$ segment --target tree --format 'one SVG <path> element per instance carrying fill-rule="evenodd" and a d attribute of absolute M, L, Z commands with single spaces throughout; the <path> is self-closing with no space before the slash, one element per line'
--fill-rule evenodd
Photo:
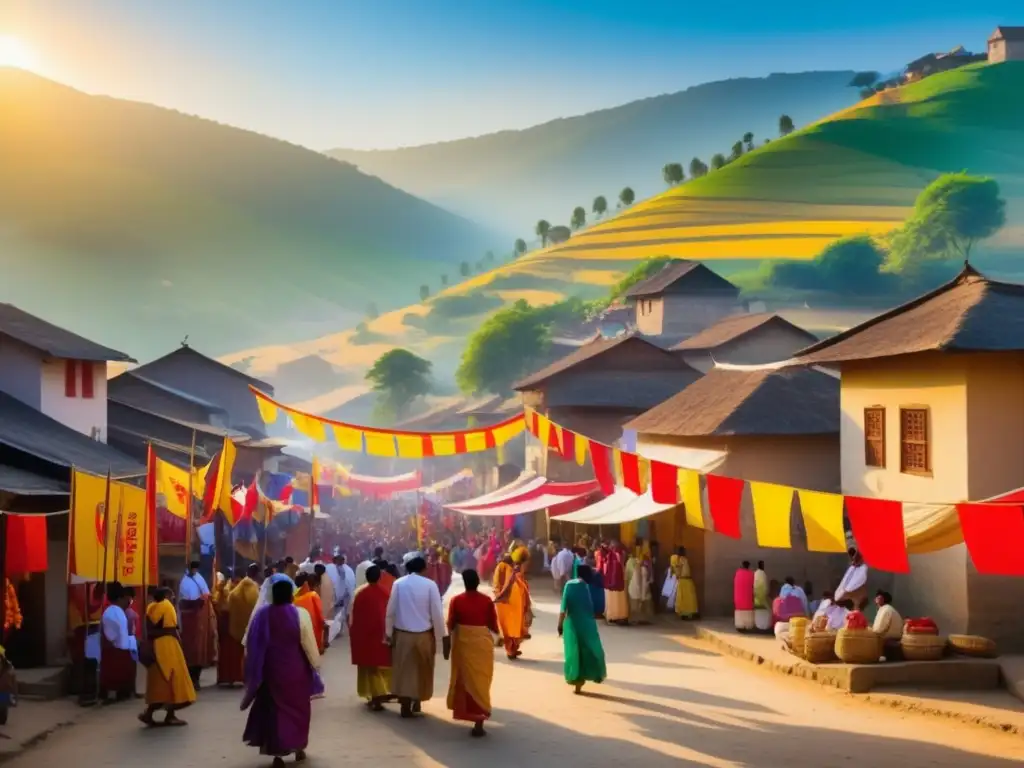
<path fill-rule="evenodd" d="M 859 89 L 863 89 L 874 86 L 880 78 L 880 73 L 875 71 L 857 72 L 848 85 L 850 87 L 854 87 Z"/>
<path fill-rule="evenodd" d="M 471 273 L 471 267 L 467 261 L 463 261 L 460 265 L 460 275 L 464 277 L 468 277 Z"/>
<path fill-rule="evenodd" d="M 385 419 L 394 420 L 400 419 L 406 412 L 413 401 L 429 393 L 431 389 L 431 363 L 404 349 L 396 348 L 381 355 L 365 375 L 365 379 L 377 395 L 377 403 L 375 407 L 379 416 Z"/>
<path fill-rule="evenodd" d="M 607 210 L 607 199 L 603 196 L 596 196 L 592 205 L 592 210 L 597 218 L 601 218 Z"/>
<path fill-rule="evenodd" d="M 754 147 L 754 134 L 751 132 L 746 132 L 743 136 L 743 141 L 745 145 L 748 152 L 753 151 Z"/>
<path fill-rule="evenodd" d="M 903 227 L 892 236 L 890 253 L 886 268 L 890 271 L 912 278 L 918 277 L 929 266 L 956 258 L 968 263 L 974 244 L 997 233 L 1006 223 L 1005 202 L 1001 197 L 998 183 L 990 178 L 957 173 L 940 176 L 923 190 L 918 197 L 913 210 Z"/>
<path fill-rule="evenodd" d="M 726 159 L 724 155 L 720 153 L 716 153 L 711 160 L 711 166 L 712 170 L 718 170 L 724 167 L 727 163 Z"/>
<path fill-rule="evenodd" d="M 735 160 L 742 156 L 743 152 L 743 143 L 740 141 L 738 141 L 733 144 L 730 157 L 730 160 Z"/>
<path fill-rule="evenodd" d="M 550 344 L 550 322 L 544 313 L 535 310 L 523 299 L 510 306 L 497 312 L 486 320 L 469 339 L 456 372 L 456 382 L 463 392 L 471 394 L 486 392 L 501 394 L 508 391 L 512 383 L 537 367 L 547 354 Z"/>
<path fill-rule="evenodd" d="M 548 234 L 550 230 L 551 226 L 549 222 L 545 220 L 541 220 L 536 223 L 535 232 L 541 239 L 542 247 L 546 246 Z"/>
<path fill-rule="evenodd" d="M 366 317 L 370 320 L 376 320 L 379 316 L 379 311 L 377 305 L 372 302 L 367 306 Z"/>
<path fill-rule="evenodd" d="M 793 132 L 795 128 L 792 118 L 784 113 L 779 119 L 779 132 L 781 136 L 786 136 Z"/>
<path fill-rule="evenodd" d="M 515 240 L 514 247 L 514 256 L 518 257 L 525 253 L 527 249 L 527 245 L 524 239 L 520 238 Z"/>
<path fill-rule="evenodd" d="M 635 194 L 631 187 L 626 186 L 619 192 L 619 200 L 623 207 L 629 207 L 635 200 Z"/>
<path fill-rule="evenodd" d="M 447 274 L 442 274 L 440 277 L 440 281 L 442 286 L 447 286 L 449 283 L 449 278 Z"/>
<path fill-rule="evenodd" d="M 679 163 L 669 163 L 663 166 L 662 172 L 663 178 L 666 184 L 671 187 L 681 183 L 684 179 L 683 166 Z"/>
<path fill-rule="evenodd" d="M 430 290 L 428 285 L 424 284 L 420 286 L 419 292 L 421 301 L 425 301 L 430 295 Z"/>
<path fill-rule="evenodd" d="M 586 214 L 585 210 L 582 206 L 578 206 L 573 210 L 570 222 L 571 227 L 577 230 L 582 228 L 586 223 Z"/>
<path fill-rule="evenodd" d="M 865 235 L 856 235 L 839 239 L 829 244 L 812 261 L 773 262 L 770 269 L 768 282 L 777 287 L 801 290 L 821 290 L 843 295 L 861 295 L 875 293 L 889 289 L 885 282 L 892 278 L 880 272 L 887 254 L 872 237 Z"/>
<path fill-rule="evenodd" d="M 689 171 L 691 178 L 697 178 L 705 176 L 708 172 L 708 166 L 698 158 L 694 157 L 690 162 L 689 167 Z"/>

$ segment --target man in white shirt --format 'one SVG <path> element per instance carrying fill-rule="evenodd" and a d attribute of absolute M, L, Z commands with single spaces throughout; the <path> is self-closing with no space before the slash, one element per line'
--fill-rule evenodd
<path fill-rule="evenodd" d="M 188 570 L 180 582 L 178 592 L 178 606 L 182 647 L 193 683 L 194 687 L 199 688 L 199 680 L 202 669 L 211 666 L 214 660 L 214 637 L 215 619 L 210 599 L 210 590 L 204 578 L 199 572 L 200 562 L 192 561 Z"/>
<path fill-rule="evenodd" d="M 394 582 L 388 602 L 385 620 L 386 638 L 392 649 L 392 676 L 391 693 L 399 698 L 402 717 L 409 718 L 420 711 L 422 702 L 430 699 L 433 695 L 434 659 L 438 645 L 443 646 L 445 659 L 450 653 L 440 593 L 435 582 L 421 575 L 426 567 L 426 560 L 421 553 L 410 553 L 403 559 L 407 574 Z"/>
<path fill-rule="evenodd" d="M 551 563 L 551 570 L 554 589 L 557 594 L 561 595 L 565 585 L 571 576 L 575 560 L 575 556 L 567 544 L 563 543 L 560 551 L 556 554 Z"/>
<path fill-rule="evenodd" d="M 134 697 L 135 691 L 138 652 L 137 639 L 130 634 L 126 611 L 131 601 L 131 597 L 118 582 L 111 582 L 108 586 L 108 600 L 111 604 L 105 609 L 101 619 L 100 680 L 100 701 L 106 700 L 108 693 L 113 692 L 119 701 Z"/>
<path fill-rule="evenodd" d="M 868 568 L 858 550 L 851 548 L 849 552 L 851 564 L 847 570 L 835 593 L 835 602 L 847 599 L 852 601 L 854 609 L 862 611 L 867 603 L 868 597 L 867 586 Z"/>

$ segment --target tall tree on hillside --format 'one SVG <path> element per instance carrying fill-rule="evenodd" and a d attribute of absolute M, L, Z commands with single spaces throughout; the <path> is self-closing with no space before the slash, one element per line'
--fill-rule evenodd
<path fill-rule="evenodd" d="M 425 301 L 430 295 L 430 290 L 428 285 L 424 284 L 420 286 L 419 292 L 421 301 Z"/>
<path fill-rule="evenodd" d="M 448 286 L 449 282 L 449 278 L 447 274 L 442 274 L 440 277 L 440 282 L 442 286 Z"/>
<path fill-rule="evenodd" d="M 592 211 L 599 220 L 604 215 L 607 210 L 607 201 L 604 196 L 598 195 L 594 200 L 592 206 Z"/>
<path fill-rule="evenodd" d="M 396 348 L 385 353 L 378 358 L 366 374 L 365 378 L 377 394 L 377 402 L 375 409 L 381 418 L 391 421 L 400 419 L 407 411 L 412 402 L 430 392 L 431 388 L 431 363 L 404 349 Z"/>
<path fill-rule="evenodd" d="M 875 71 L 863 71 L 856 74 L 847 86 L 862 89 L 872 87 L 877 84 L 881 76 L 879 72 Z"/>
<path fill-rule="evenodd" d="M 460 389 L 467 394 L 490 392 L 498 394 L 507 393 L 513 382 L 538 367 L 546 358 L 550 344 L 550 320 L 522 299 L 490 316 L 469 339 L 456 372 L 456 381 Z"/>
<path fill-rule="evenodd" d="M 577 230 L 582 228 L 586 223 L 586 214 L 585 209 L 581 206 L 577 206 L 572 213 L 570 223 L 573 228 Z"/>
<path fill-rule="evenodd" d="M 691 178 L 698 178 L 706 175 L 708 171 L 708 166 L 703 161 L 696 157 L 695 157 L 690 161 L 689 170 Z"/>
<path fill-rule="evenodd" d="M 514 247 L 514 256 L 517 258 L 525 253 L 527 248 L 527 245 L 524 239 L 520 238 L 515 240 Z"/>
<path fill-rule="evenodd" d="M 742 141 L 738 141 L 733 144 L 730 156 L 730 160 L 735 160 L 743 155 L 743 145 Z"/>
<path fill-rule="evenodd" d="M 460 275 L 463 277 L 468 277 L 471 273 L 471 266 L 467 261 L 463 261 L 460 265 Z"/>
<path fill-rule="evenodd" d="M 663 179 L 668 186 L 674 186 L 680 184 L 684 179 L 683 166 L 679 163 L 668 163 L 662 168 Z"/>
<path fill-rule="evenodd" d="M 743 141 L 745 145 L 748 152 L 753 151 L 754 147 L 754 134 L 751 132 L 746 132 L 743 136 Z"/>
<path fill-rule="evenodd" d="M 546 246 L 548 234 L 550 230 L 551 226 L 549 222 L 545 220 L 539 220 L 536 225 L 535 230 L 536 235 L 541 238 L 542 247 Z"/>
<path fill-rule="evenodd" d="M 711 160 L 711 170 L 718 170 L 724 167 L 727 163 L 726 159 L 724 155 L 720 153 L 716 153 Z"/>
<path fill-rule="evenodd" d="M 795 130 L 795 126 L 793 120 L 789 115 L 784 114 L 779 117 L 779 132 L 781 136 L 787 136 Z"/>
<path fill-rule="evenodd" d="M 635 194 L 631 187 L 626 186 L 619 192 L 619 201 L 623 207 L 629 207 L 635 200 Z"/>

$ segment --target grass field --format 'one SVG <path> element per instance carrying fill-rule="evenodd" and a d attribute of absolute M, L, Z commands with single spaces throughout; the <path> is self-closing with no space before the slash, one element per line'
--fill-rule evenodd
<path fill-rule="evenodd" d="M 1024 241 L 1024 98 L 1024 61 L 993 66 L 974 65 L 878 95 L 747 154 L 718 170 L 641 202 L 575 234 L 567 242 L 536 251 L 449 288 L 439 295 L 481 294 L 546 303 L 570 294 L 588 298 L 602 294 L 639 260 L 662 255 L 701 260 L 742 285 L 768 260 L 814 258 L 825 245 L 842 236 L 861 233 L 882 235 L 901 225 L 919 192 L 940 173 L 962 171 L 996 177 L 1007 200 L 1009 225 L 977 258 L 980 267 L 988 257 L 1003 273 L 1019 271 L 1017 254 Z M 448 361 L 456 360 L 464 340 L 457 335 L 427 338 L 395 324 L 393 316 L 430 311 L 420 304 L 370 324 L 389 336 L 388 343 L 436 354 Z M 836 330 L 863 317 L 864 310 L 822 317 L 817 309 L 801 319 L 818 329 Z M 363 361 L 370 348 L 338 350 L 333 341 L 319 340 L 304 346 L 331 347 L 333 360 Z"/>

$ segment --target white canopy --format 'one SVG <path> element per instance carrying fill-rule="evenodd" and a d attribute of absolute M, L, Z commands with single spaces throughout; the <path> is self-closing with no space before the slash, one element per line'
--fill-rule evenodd
<path fill-rule="evenodd" d="M 727 458 L 727 451 L 696 448 L 691 448 L 653 443 L 640 439 L 637 452 L 645 458 L 668 463 L 682 468 L 694 470 L 704 474 L 715 471 Z"/>
<path fill-rule="evenodd" d="M 530 513 L 564 504 L 593 493 L 598 489 L 595 482 L 592 488 L 587 488 L 581 486 L 579 491 L 570 494 L 556 493 L 525 494 L 523 499 L 512 499 L 504 504 L 476 509 L 462 509 L 458 510 L 461 514 L 469 516 L 502 517 Z"/>
<path fill-rule="evenodd" d="M 617 524 L 631 522 L 642 519 L 672 508 L 674 504 L 659 504 L 653 501 L 650 490 L 639 497 L 629 505 L 598 520 L 596 524 Z"/>
<path fill-rule="evenodd" d="M 493 505 L 501 502 L 541 488 L 547 482 L 547 478 L 538 475 L 534 472 L 524 472 L 515 480 L 493 491 L 463 502 L 455 502 L 445 505 L 446 508 L 459 511 L 464 511 Z"/>
<path fill-rule="evenodd" d="M 605 516 L 617 511 L 634 502 L 639 497 L 635 493 L 623 487 L 616 487 L 615 491 L 610 495 L 580 510 L 563 515 L 552 517 L 552 521 L 580 523 L 594 522 Z"/>

